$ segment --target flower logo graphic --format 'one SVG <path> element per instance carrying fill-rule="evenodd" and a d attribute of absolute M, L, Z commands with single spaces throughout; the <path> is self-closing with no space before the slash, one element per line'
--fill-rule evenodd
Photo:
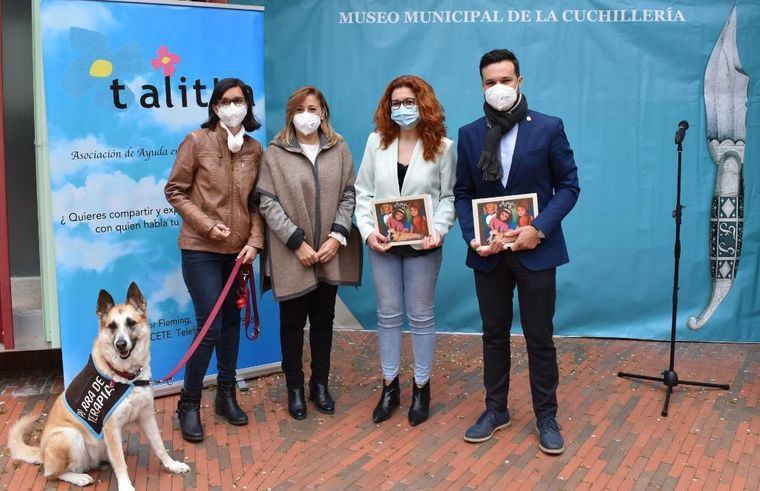
<path fill-rule="evenodd" d="M 151 59 L 151 64 L 154 70 L 158 70 L 159 68 L 163 68 L 163 76 L 170 76 L 174 74 L 176 69 L 176 64 L 180 62 L 180 57 L 174 53 L 170 53 L 167 46 L 160 46 L 157 52 L 158 57 Z"/>
<path fill-rule="evenodd" d="M 69 43 L 75 54 L 61 80 L 62 89 L 68 95 L 79 98 L 89 95 L 93 97 L 96 104 L 105 107 L 111 107 L 113 99 L 109 84 L 111 78 L 123 78 L 137 75 L 144 67 L 144 60 L 140 46 L 135 43 L 124 44 L 117 49 L 112 49 L 108 38 L 105 34 L 87 29 L 72 27 L 69 31 Z M 122 101 L 127 102 L 133 101 L 134 95 L 129 89 L 125 88 Z"/>

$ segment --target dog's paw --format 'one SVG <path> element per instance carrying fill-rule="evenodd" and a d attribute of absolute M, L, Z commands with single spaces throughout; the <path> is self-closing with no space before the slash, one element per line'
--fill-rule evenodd
<path fill-rule="evenodd" d="M 131 482 L 127 481 L 128 482 L 122 483 L 120 482 L 118 486 L 118 491 L 135 491 L 135 489 Z"/>
<path fill-rule="evenodd" d="M 181 474 L 189 472 L 191 470 L 189 466 L 182 462 L 171 460 L 168 465 L 165 465 L 169 472 L 176 474 Z"/>
<path fill-rule="evenodd" d="M 60 475 L 59 478 L 60 479 L 75 485 L 81 487 L 87 486 L 94 483 L 94 479 L 89 474 L 81 473 L 66 472 Z"/>

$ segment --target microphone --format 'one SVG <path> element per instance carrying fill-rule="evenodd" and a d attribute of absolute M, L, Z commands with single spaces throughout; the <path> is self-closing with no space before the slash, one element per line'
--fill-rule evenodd
<path fill-rule="evenodd" d="M 678 127 L 677 131 L 675 135 L 675 144 L 680 144 L 684 141 L 686 130 L 690 127 L 687 121 L 683 120 L 678 123 Z"/>

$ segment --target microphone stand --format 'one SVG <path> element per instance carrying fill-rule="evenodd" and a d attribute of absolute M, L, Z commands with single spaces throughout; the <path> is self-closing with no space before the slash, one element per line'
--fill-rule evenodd
<path fill-rule="evenodd" d="M 683 206 L 681 204 L 682 145 L 685 131 L 681 131 L 679 126 L 679 131 L 676 136 L 677 152 L 677 194 L 676 207 L 672 214 L 675 221 L 674 270 L 673 287 L 669 369 L 662 371 L 662 377 L 649 376 L 622 372 L 618 372 L 619 377 L 656 381 L 662 382 L 667 387 L 662 416 L 667 417 L 670 398 L 674 387 L 680 385 L 686 385 L 715 388 L 729 391 L 729 384 L 720 384 L 679 380 L 675 368 L 676 321 L 677 316 L 679 281 L 679 268 L 681 248 L 680 237 L 680 231 Z"/>

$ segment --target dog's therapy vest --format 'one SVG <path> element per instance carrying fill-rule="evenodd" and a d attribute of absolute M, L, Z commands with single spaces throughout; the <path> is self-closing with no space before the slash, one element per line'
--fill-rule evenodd
<path fill-rule="evenodd" d="M 134 387 L 132 384 L 126 384 L 114 381 L 99 372 L 90 356 L 87 363 L 81 372 L 77 375 L 66 389 L 64 397 L 68 408 L 85 426 L 96 439 L 103 439 L 103 428 L 109 417 Z"/>

